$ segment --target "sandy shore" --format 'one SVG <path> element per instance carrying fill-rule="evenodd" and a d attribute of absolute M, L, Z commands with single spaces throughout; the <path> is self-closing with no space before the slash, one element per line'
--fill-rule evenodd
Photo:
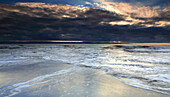
<path fill-rule="evenodd" d="M 35 63 L 37 64 L 23 65 L 18 65 L 6 67 L 0 67 L 0 96 L 2 97 L 6 96 L 19 97 L 169 97 L 169 95 L 166 95 L 147 90 L 145 90 L 129 86 L 124 84 L 113 77 L 114 76 L 107 75 L 102 71 L 94 69 L 82 67 L 74 66 L 69 64 L 65 64 L 53 61 L 44 61 L 46 62 Z"/>

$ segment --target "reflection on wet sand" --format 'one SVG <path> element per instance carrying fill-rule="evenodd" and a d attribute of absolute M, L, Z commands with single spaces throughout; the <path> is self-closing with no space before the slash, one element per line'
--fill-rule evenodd
<path fill-rule="evenodd" d="M 16 66 L 4 67 L 0 68 L 0 81 L 1 85 L 0 92 L 0 96 L 4 96 L 23 97 L 55 97 L 105 97 L 134 97 L 138 94 L 138 97 L 168 97 L 168 95 L 165 95 L 150 91 L 140 89 L 128 86 L 115 79 L 111 76 L 110 75 L 106 75 L 105 72 L 98 70 L 95 69 L 76 66 L 61 63 L 53 61 L 43 61 L 45 62 L 41 62 L 34 65 L 22 66 Z M 10 84 L 5 82 L 10 81 Z"/>

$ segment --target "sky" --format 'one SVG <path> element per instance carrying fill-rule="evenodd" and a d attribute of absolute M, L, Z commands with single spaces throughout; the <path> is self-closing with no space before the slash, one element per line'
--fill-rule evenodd
<path fill-rule="evenodd" d="M 161 11 L 166 12 L 164 11 L 170 10 L 170 0 L 0 0 L 0 3 L 7 4 L 14 4 L 18 2 L 42 2 L 48 4 L 66 4 L 76 6 L 81 5 L 87 7 L 99 8 L 104 9 L 109 11 L 114 12 L 121 14 L 126 15 L 130 13 L 131 14 L 136 14 L 134 15 L 138 17 L 147 18 L 154 17 L 159 15 Z"/>
<path fill-rule="evenodd" d="M 136 14 L 136 16 L 141 17 L 146 17 L 148 18 L 158 16 L 160 13 L 160 11 L 165 11 L 170 10 L 170 0 L 0 0 L 0 3 L 7 4 L 14 4 L 18 2 L 42 2 L 48 4 L 66 4 L 76 6 L 81 5 L 86 7 L 101 8 L 110 11 L 118 13 L 125 15 L 130 14 Z"/>
<path fill-rule="evenodd" d="M 86 5 L 85 1 L 86 2 L 95 3 L 110 2 L 120 2 L 129 3 L 134 5 L 145 6 L 157 6 L 166 7 L 170 6 L 170 0 L 0 0 L 0 3 L 11 4 L 15 4 L 17 2 L 41 2 L 53 4 L 63 4 L 78 5 Z"/>
<path fill-rule="evenodd" d="M 0 29 L 2 34 L 0 37 L 0 39 L 7 40 L 21 40 L 25 39 L 29 40 L 33 39 L 34 40 L 40 39 L 41 40 L 56 40 L 54 39 L 63 40 L 101 40 L 99 41 L 109 40 L 139 42 L 170 42 L 170 32 L 169 34 L 170 28 L 170 0 L 28 0 L 0 0 L 0 3 L 5 4 L 10 4 L 11 6 L 7 5 L 0 5 L 0 24 Z M 12 6 L 17 3 L 18 6 Z M 63 5 L 56 5 L 54 4 L 65 4 Z M 23 7 L 17 7 L 19 6 L 25 6 Z M 94 8 L 88 8 L 92 6 Z M 24 17 L 24 20 L 20 19 Z M 46 4 L 41 4 L 41 2 L 44 3 Z M 73 5 L 71 6 L 65 6 L 68 5 Z M 77 5 L 83 6 L 81 7 Z"/>

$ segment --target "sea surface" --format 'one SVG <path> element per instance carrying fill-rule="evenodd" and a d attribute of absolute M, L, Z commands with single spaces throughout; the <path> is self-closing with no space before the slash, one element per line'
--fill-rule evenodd
<path fill-rule="evenodd" d="M 170 94 L 170 46 L 166 45 L 167 46 L 161 45 L 138 45 L 116 44 L 9 44 L 11 45 L 4 44 L 0 44 L 0 68 L 7 68 L 11 66 L 17 65 L 20 67 L 25 66 L 28 64 L 33 64 L 47 60 L 51 60 L 55 61 L 88 68 L 96 69 L 100 70 L 105 71 L 106 74 L 110 75 L 124 83 L 128 85 L 141 88 L 150 90 L 161 93 Z M 4 87 L 0 82 L 0 89 Z M 35 83 L 39 79 L 34 79 L 33 79 Z M 45 76 L 45 78 L 47 77 L 49 76 Z"/>

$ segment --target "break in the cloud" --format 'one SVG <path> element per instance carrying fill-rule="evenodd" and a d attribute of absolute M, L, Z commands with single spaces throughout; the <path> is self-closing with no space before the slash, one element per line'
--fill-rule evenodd
<path fill-rule="evenodd" d="M 141 3 L 139 3 L 135 5 L 132 4 L 134 3 L 117 2 L 108 2 L 105 0 L 96 0 L 99 2 L 97 3 L 93 3 L 87 2 L 85 3 L 95 7 L 99 7 L 106 10 L 120 14 L 126 16 L 125 19 L 127 21 L 114 22 L 110 22 L 106 24 L 117 25 L 130 25 L 139 24 L 143 25 L 147 27 L 158 26 L 165 26 L 170 25 L 169 16 L 170 12 L 170 8 L 166 7 L 156 6 L 145 6 Z M 105 23 L 107 23 L 106 22 L 102 22 Z M 139 19 L 140 18 L 142 19 Z"/>
<path fill-rule="evenodd" d="M 37 2 L 41 3 L 52 4 L 65 4 L 63 5 L 67 4 L 77 6 L 75 5 L 80 5 L 84 4 L 85 1 L 81 0 L 0 0 L 0 3 L 5 4 L 11 4 L 12 5 L 18 2 L 28 2 L 26 3 L 30 2 L 39 3 Z"/>
<path fill-rule="evenodd" d="M 77 5 L 84 5 L 86 1 L 87 2 L 95 3 L 110 2 L 114 2 L 121 3 L 119 2 L 129 3 L 134 5 L 143 6 L 154 6 L 169 7 L 170 5 L 170 0 L 0 0 L 0 3 L 9 4 L 15 4 L 17 2 L 40 2 L 44 3 L 57 4 L 62 4 Z"/>
<path fill-rule="evenodd" d="M 170 6 L 170 0 L 91 0 L 96 3 L 109 2 L 115 2 L 120 3 L 121 2 L 128 3 L 139 6 L 155 6 L 168 7 Z"/>
<path fill-rule="evenodd" d="M 103 1 L 99 3 L 94 3 L 86 2 L 86 4 L 93 5 L 107 10 L 110 11 L 125 15 L 133 15 L 137 17 L 142 17 L 147 18 L 160 16 L 158 15 L 162 12 L 164 12 L 170 10 L 169 8 L 163 8 L 159 6 L 154 6 L 152 7 L 148 6 L 144 6 L 132 5 L 131 3 L 127 3 L 121 2 L 120 3 L 116 2 L 109 2 Z"/>

